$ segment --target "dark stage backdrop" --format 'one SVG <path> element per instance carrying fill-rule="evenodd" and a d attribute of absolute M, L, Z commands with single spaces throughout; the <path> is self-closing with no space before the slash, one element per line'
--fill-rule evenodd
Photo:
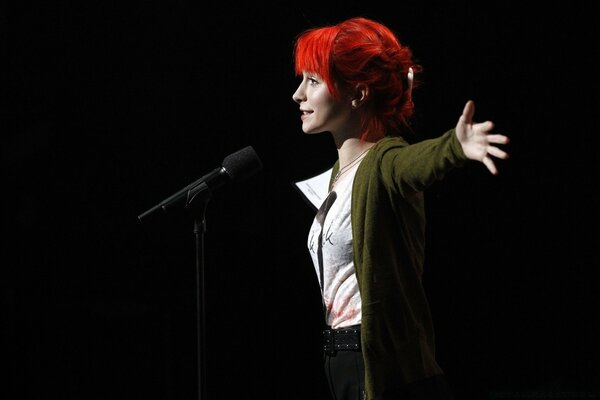
<path fill-rule="evenodd" d="M 476 101 L 476 120 L 494 120 L 498 132 L 509 134 L 511 160 L 498 162 L 501 174 L 492 178 L 481 164 L 471 164 L 448 175 L 427 192 L 428 242 L 424 284 L 429 294 L 436 330 L 438 359 L 459 399 L 519 398 L 529 392 L 549 399 L 552 393 L 599 393 L 597 307 L 598 234 L 595 226 L 598 114 L 596 67 L 598 26 L 590 11 L 564 5 L 523 10 L 520 3 L 456 2 L 352 5 L 348 2 L 211 4 L 186 1 L 136 1 L 35 2 L 21 1 L 0 8 L 3 73 L 2 96 L 2 330 L 7 399 L 34 399 L 52 396 L 63 399 L 192 399 L 197 397 L 195 244 L 192 219 L 184 213 L 164 214 L 149 223 L 140 223 L 136 216 L 218 166 L 225 156 L 251 144 L 263 162 L 263 170 L 248 179 L 222 187 L 208 200 L 204 241 L 207 387 L 208 399 L 328 399 L 321 364 L 320 335 L 322 320 L 318 284 L 305 244 L 313 213 L 291 184 L 329 168 L 337 156 L 329 135 L 304 135 L 292 95 L 299 81 L 293 76 L 292 41 L 302 29 L 358 15 L 379 19 L 395 30 L 424 67 L 423 83 L 415 94 L 417 112 L 413 126 L 424 138 L 435 137 L 454 126 L 468 98 Z"/>

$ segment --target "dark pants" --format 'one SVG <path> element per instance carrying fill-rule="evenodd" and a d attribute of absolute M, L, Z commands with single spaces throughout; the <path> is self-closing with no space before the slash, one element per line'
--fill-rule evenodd
<path fill-rule="evenodd" d="M 325 363 L 324 362 L 325 372 L 333 400 L 362 400 L 366 398 L 364 392 L 364 364 L 362 354 L 359 350 L 351 350 L 347 351 L 339 351 L 334 355 L 324 355 Z"/>
<path fill-rule="evenodd" d="M 366 398 L 364 384 L 364 364 L 361 351 L 339 351 L 332 355 L 324 355 L 324 362 L 325 372 L 333 400 L 362 400 Z M 373 400 L 453 400 L 453 395 L 444 375 L 439 375 L 405 385 L 389 388 L 380 396 Z"/>

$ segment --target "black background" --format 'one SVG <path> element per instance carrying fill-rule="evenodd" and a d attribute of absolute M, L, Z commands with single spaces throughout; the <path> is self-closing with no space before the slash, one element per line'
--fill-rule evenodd
<path fill-rule="evenodd" d="M 428 190 L 428 247 L 424 281 L 435 321 L 438 359 L 459 399 L 481 399 L 532 393 L 550 398 L 551 393 L 599 393 L 597 302 L 598 237 L 594 222 L 596 201 L 598 113 L 596 67 L 598 27 L 591 11 L 566 3 L 521 9 L 520 3 L 450 2 L 446 4 L 389 2 L 355 5 L 348 2 L 209 4 L 187 1 L 20 2 L 1 8 L 4 75 L 2 91 L 2 325 L 8 398 L 121 399 L 197 399 L 195 242 L 191 217 L 177 212 L 141 224 L 136 216 L 221 164 L 223 157 L 251 144 L 264 165 L 257 175 L 221 188 L 207 203 L 204 245 L 205 277 L 207 390 L 209 399 L 327 399 L 320 352 L 321 306 L 316 278 L 306 247 L 306 236 L 314 214 L 290 183 L 328 169 L 337 156 L 330 135 L 304 135 L 292 95 L 299 81 L 293 74 L 292 41 L 305 28 L 361 15 L 380 20 L 397 32 L 423 66 L 422 84 L 416 92 L 415 128 L 424 138 L 435 137 L 454 126 L 467 99 L 476 101 L 476 121 L 494 120 L 497 131 L 511 136 L 509 161 L 497 161 L 501 175 L 494 177 L 476 162 L 452 173 Z"/>

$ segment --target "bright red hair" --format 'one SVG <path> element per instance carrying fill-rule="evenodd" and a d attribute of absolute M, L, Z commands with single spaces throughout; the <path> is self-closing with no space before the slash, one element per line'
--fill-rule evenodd
<path fill-rule="evenodd" d="M 365 84 L 369 89 L 369 97 L 359 109 L 361 113 L 361 140 L 376 141 L 387 135 L 398 135 L 403 128 L 408 127 L 410 118 L 413 114 L 414 108 L 407 76 L 411 67 L 414 74 L 422 70 L 420 66 L 413 63 L 411 49 L 401 44 L 395 34 L 381 23 L 362 17 L 355 17 L 335 25 L 309 29 L 301 33 L 296 39 L 294 50 L 295 68 L 296 75 L 300 76 L 305 72 L 318 74 L 326 83 L 333 97 L 339 99 L 346 90 L 350 90 L 358 84 Z"/>

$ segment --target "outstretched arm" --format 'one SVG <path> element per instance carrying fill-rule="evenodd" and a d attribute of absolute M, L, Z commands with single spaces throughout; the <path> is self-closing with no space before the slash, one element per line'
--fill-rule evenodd
<path fill-rule="evenodd" d="M 474 102 L 470 99 L 466 104 L 456 126 L 455 131 L 458 139 L 466 156 L 470 159 L 482 162 L 493 175 L 497 175 L 498 171 L 491 156 L 501 159 L 508 159 L 508 154 L 496 146 L 496 144 L 505 144 L 509 143 L 509 138 L 504 135 L 490 133 L 494 127 L 493 123 L 489 121 L 478 123 L 473 122 L 473 117 L 475 109 Z"/>

